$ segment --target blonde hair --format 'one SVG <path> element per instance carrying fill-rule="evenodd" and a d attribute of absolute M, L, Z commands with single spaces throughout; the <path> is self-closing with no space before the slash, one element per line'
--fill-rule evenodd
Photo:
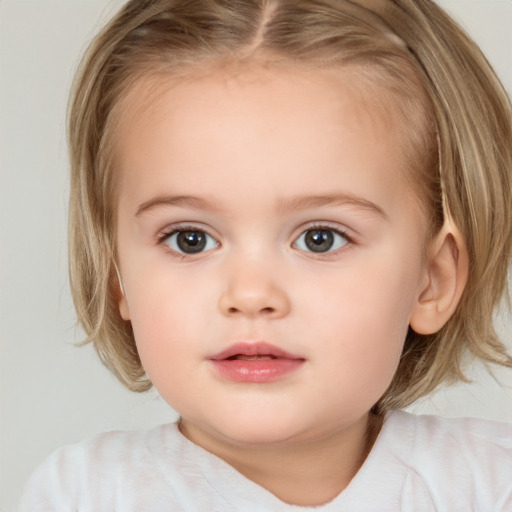
<path fill-rule="evenodd" d="M 70 233 L 70 280 L 78 318 L 105 365 L 130 389 L 141 392 L 151 387 L 139 358 L 130 323 L 122 320 L 118 310 L 119 291 L 115 266 L 115 193 L 112 148 L 116 111 L 124 95 L 142 76 L 175 74 L 200 65 L 250 59 L 257 55 L 277 61 L 330 68 L 350 65 L 360 71 L 358 77 L 387 96 L 402 117 L 404 144 L 433 233 L 448 218 L 459 228 L 467 245 L 470 261 L 469 280 L 456 313 L 438 333 L 426 336 L 409 331 L 395 379 L 374 410 L 403 407 L 435 389 L 442 382 L 464 379 L 462 360 L 466 352 L 486 362 L 512 367 L 512 360 L 494 331 L 493 313 L 505 293 L 512 246 L 512 119 L 510 102 L 497 77 L 477 46 L 446 13 L 430 0 L 131 0 L 93 41 L 82 62 L 72 94 L 68 123 L 71 166 Z"/>

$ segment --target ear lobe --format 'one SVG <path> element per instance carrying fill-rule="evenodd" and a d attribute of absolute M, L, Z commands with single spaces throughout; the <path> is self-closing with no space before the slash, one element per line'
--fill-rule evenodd
<path fill-rule="evenodd" d="M 123 284 L 120 272 L 117 264 L 114 260 L 113 264 L 116 272 L 117 280 L 113 285 L 116 290 L 116 295 L 118 298 L 118 302 L 119 312 L 123 320 L 128 321 L 130 320 L 130 315 L 127 301 Z"/>
<path fill-rule="evenodd" d="M 123 320 L 128 321 L 131 319 L 130 316 L 128 305 L 124 292 L 120 297 L 118 305 L 120 314 Z"/>
<path fill-rule="evenodd" d="M 432 334 L 440 330 L 454 313 L 460 300 L 468 278 L 469 259 L 467 249 L 462 236 L 458 229 L 447 221 L 432 243 L 427 263 L 426 271 L 428 275 L 427 285 L 421 291 L 411 314 L 410 323 L 411 328 L 418 334 Z"/>

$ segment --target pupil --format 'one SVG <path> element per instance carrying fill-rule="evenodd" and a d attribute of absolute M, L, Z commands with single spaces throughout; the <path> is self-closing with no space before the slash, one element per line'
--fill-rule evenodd
<path fill-rule="evenodd" d="M 306 233 L 305 242 L 307 246 L 311 251 L 316 252 L 325 252 L 329 250 L 333 245 L 334 237 L 331 231 L 325 230 L 311 230 Z"/>
<path fill-rule="evenodd" d="M 180 249 L 181 250 L 186 253 L 196 253 L 201 251 L 205 248 L 206 244 L 206 237 L 204 233 L 199 231 L 183 231 L 178 234 L 177 239 L 177 244 Z"/>

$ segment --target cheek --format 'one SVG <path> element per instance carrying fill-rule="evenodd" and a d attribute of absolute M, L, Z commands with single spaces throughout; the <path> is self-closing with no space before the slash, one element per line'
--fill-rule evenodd
<path fill-rule="evenodd" d="M 197 369 L 197 365 L 212 349 L 210 344 L 213 337 L 220 336 L 221 330 L 217 310 L 219 291 L 219 280 L 209 273 L 199 271 L 191 272 L 190 267 L 185 266 L 183 270 L 178 270 L 162 257 L 162 261 L 151 261 L 142 266 L 139 261 L 130 268 L 137 270 L 130 274 L 132 278 L 126 287 L 132 325 L 137 348 L 143 365 L 149 377 L 156 386 L 165 380 L 172 387 L 180 378 L 185 379 Z"/>
<path fill-rule="evenodd" d="M 141 275 L 132 288 L 128 288 L 128 300 L 132 325 L 138 351 L 144 367 L 151 380 L 161 373 L 168 373 L 172 378 L 173 368 L 169 368 L 181 361 L 181 371 L 186 371 L 187 358 L 186 351 L 192 348 L 191 339 L 198 321 L 197 312 L 192 305 L 197 304 L 197 297 L 191 292 L 190 287 L 185 286 L 177 280 L 168 279 L 165 274 L 155 273 L 160 278 L 156 279 L 153 275 Z"/>
<path fill-rule="evenodd" d="M 310 290 L 309 295 L 316 294 L 316 298 L 308 303 L 316 309 L 315 314 L 323 318 L 322 324 L 326 326 L 334 324 L 339 332 L 350 332 L 356 338 L 368 339 L 363 333 L 373 333 L 378 338 L 388 338 L 391 342 L 401 335 L 407 328 L 411 311 L 416 298 L 416 282 L 419 269 L 413 265 L 405 271 L 380 259 L 380 264 L 364 265 L 360 270 L 353 268 L 343 270 L 326 284 L 322 290 Z M 366 340 L 371 344 L 371 339 Z"/>
<path fill-rule="evenodd" d="M 410 267 L 410 272 L 401 272 L 391 264 L 385 264 L 385 260 L 381 260 L 381 265 L 366 266 L 363 273 L 352 272 L 348 275 L 342 275 L 310 304 L 316 304 L 314 314 L 318 321 L 315 326 L 318 339 L 327 340 L 323 344 L 324 355 L 330 366 L 329 372 L 333 379 L 352 381 L 356 387 L 373 394 L 377 400 L 388 386 L 397 368 L 408 329 L 410 315 L 416 294 L 414 265 Z M 345 375 L 339 376 L 341 367 Z"/>

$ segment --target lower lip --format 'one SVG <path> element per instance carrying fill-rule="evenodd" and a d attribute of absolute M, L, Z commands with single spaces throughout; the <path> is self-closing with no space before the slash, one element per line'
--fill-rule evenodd
<path fill-rule="evenodd" d="M 269 383 L 278 381 L 298 370 L 305 361 L 301 359 L 294 359 L 278 358 L 276 359 L 267 359 L 251 360 L 233 359 L 211 360 L 216 370 L 222 377 L 235 382 L 254 383 Z"/>

